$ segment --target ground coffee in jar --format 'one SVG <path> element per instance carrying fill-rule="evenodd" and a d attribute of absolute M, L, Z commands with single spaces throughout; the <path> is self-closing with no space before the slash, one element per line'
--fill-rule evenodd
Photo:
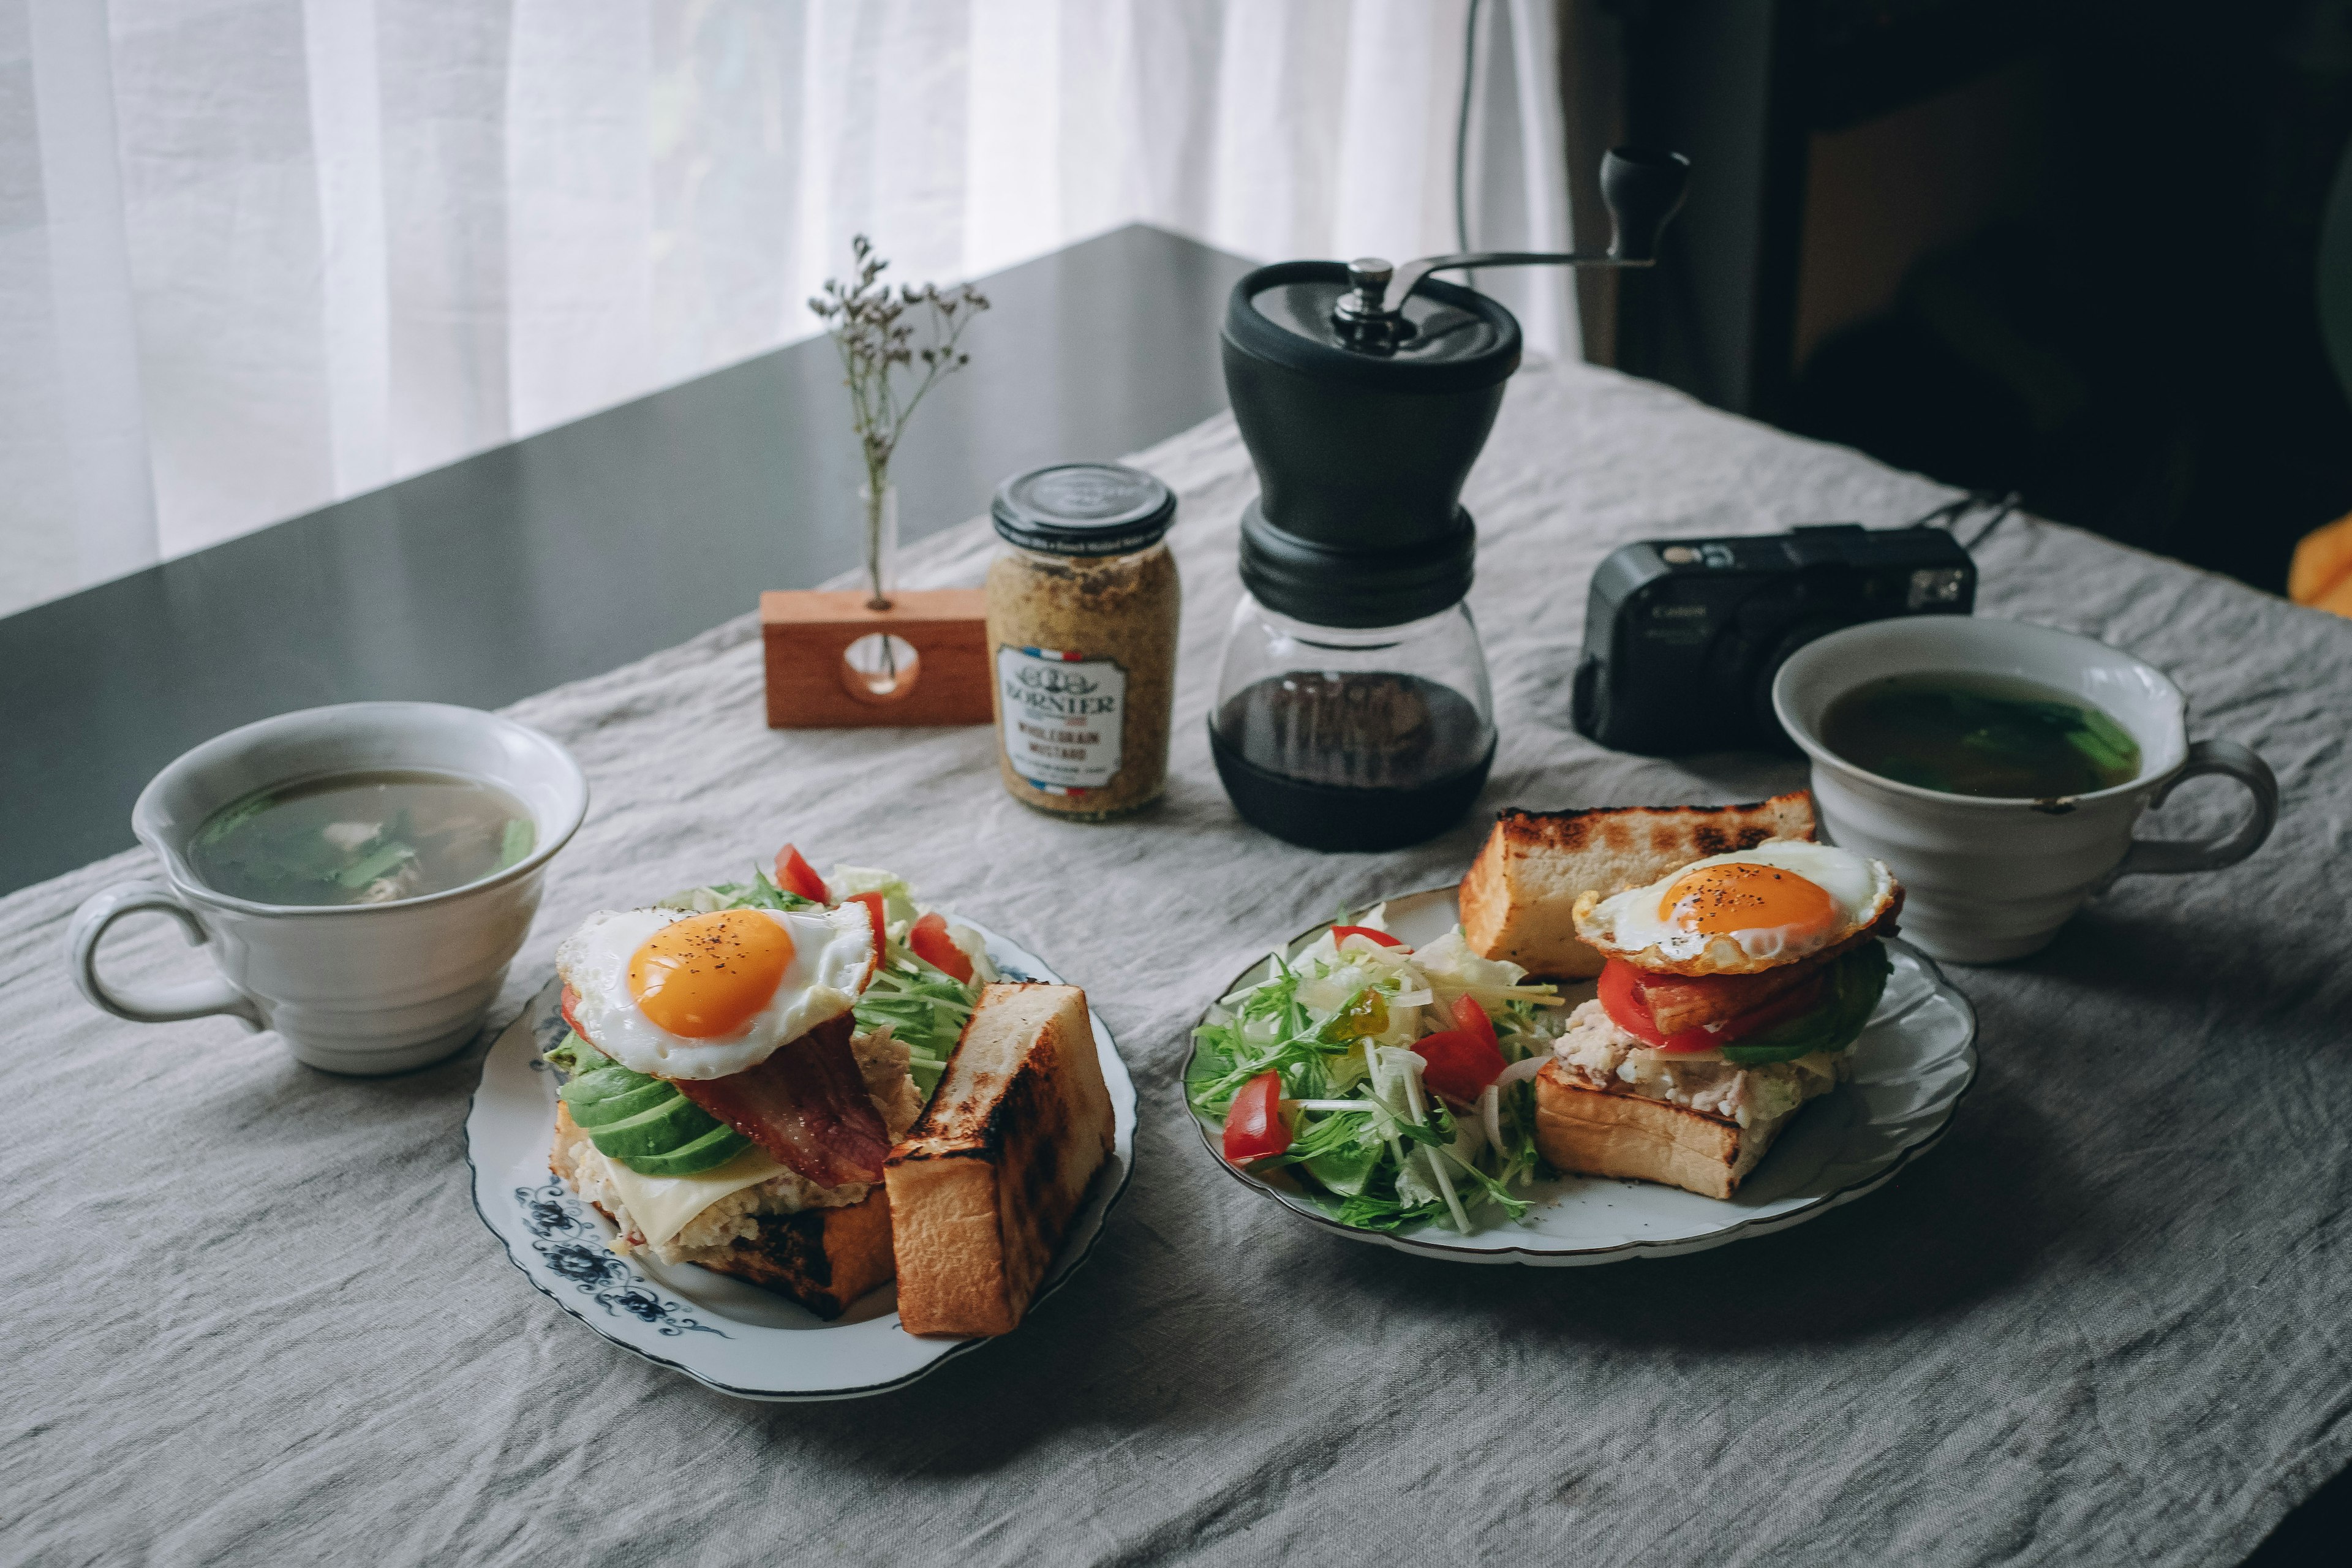
<path fill-rule="evenodd" d="M 991 508 L 997 531 L 1013 548 L 992 564 L 987 579 L 987 632 L 992 664 L 1001 769 L 1007 790 L 1024 803 L 1053 815 L 1090 822 L 1120 816 L 1157 800 L 1165 785 L 1181 597 L 1176 566 L 1162 540 L 1176 512 L 1173 493 L 1150 475 L 1115 464 L 1058 465 L 1020 475 L 1000 487 Z"/>

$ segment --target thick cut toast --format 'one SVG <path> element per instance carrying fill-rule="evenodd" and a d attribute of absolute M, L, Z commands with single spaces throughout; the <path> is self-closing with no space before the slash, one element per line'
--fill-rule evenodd
<path fill-rule="evenodd" d="M 1600 974 L 1605 957 L 1576 936 L 1572 910 L 1579 895 L 1592 890 L 1605 895 L 1654 880 L 1700 858 L 1743 850 L 1771 838 L 1811 839 L 1815 825 L 1809 795 L 1800 792 L 1753 804 L 1715 807 L 1612 808 L 1552 813 L 1504 810 L 1460 887 L 1459 902 L 1465 942 L 1481 956 L 1514 962 L 1538 976 L 1580 981 Z"/>
<path fill-rule="evenodd" d="M 1589 1088 L 1573 1080 L 1557 1063 L 1549 1063 L 1537 1076 L 1536 1147 L 1559 1170 L 1586 1174 L 1651 1181 L 1719 1200 L 1731 1197 L 1794 1112 L 1743 1129 L 1735 1121 L 1651 1098 Z"/>
<path fill-rule="evenodd" d="M 996 984 L 984 988 L 929 1105 L 885 1165 L 898 1273 L 898 1297 L 902 1328 L 912 1334 L 1002 1335 L 1018 1325 L 1069 1223 L 1113 1146 L 1113 1114 L 1081 990 L 1066 985 Z"/>

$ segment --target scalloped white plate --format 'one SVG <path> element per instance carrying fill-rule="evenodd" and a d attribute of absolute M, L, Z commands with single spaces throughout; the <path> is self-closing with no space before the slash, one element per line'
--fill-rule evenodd
<path fill-rule="evenodd" d="M 540 1058 L 566 1030 L 558 1010 L 561 983 L 551 980 L 490 1047 L 466 1125 L 476 1210 L 530 1281 L 566 1312 L 614 1343 L 724 1393 L 749 1399 L 785 1401 L 851 1398 L 899 1387 L 986 1341 L 917 1338 L 900 1330 L 892 1287 L 881 1287 L 829 1323 L 783 1297 L 692 1265 L 667 1266 L 643 1253 L 625 1259 L 609 1250 L 613 1224 L 567 1190 L 547 1168 L 556 1107 L 557 1077 Z M 1042 1301 L 1086 1258 L 1132 1173 L 1136 1106 L 1134 1087 L 1104 1020 L 1088 1014 L 1115 1113 L 1115 1147 L 1035 1297 Z M 1009 979 L 1061 980 L 1041 959 L 975 924 L 997 969 Z"/>
<path fill-rule="evenodd" d="M 1219 1124 L 1189 1110 L 1203 1144 L 1221 1170 L 1306 1221 L 1352 1239 L 1454 1261 L 1572 1267 L 1698 1251 L 1790 1227 L 1873 1191 L 1941 1137 L 1977 1070 L 1975 1015 L 1967 999 L 1947 983 L 1933 961 L 1901 941 L 1887 942 L 1894 970 L 1880 1005 L 1855 1045 L 1852 1081 L 1804 1107 L 1732 1200 L 1719 1201 L 1649 1183 L 1571 1176 L 1536 1183 L 1527 1192 L 1536 1204 L 1524 1222 L 1513 1223 L 1489 1205 L 1483 1228 L 1467 1237 L 1435 1225 L 1385 1235 L 1343 1226 L 1313 1197 L 1284 1177 L 1261 1178 L 1223 1161 Z M 1386 902 L 1389 929 L 1414 946 L 1441 937 L 1459 921 L 1454 887 L 1399 896 Z M 1264 976 L 1262 959 L 1223 988 L 1226 995 Z M 1319 924 L 1290 941 L 1283 952 L 1291 956 L 1328 928 Z M 1591 994 L 1589 985 L 1563 990 L 1572 1000 Z"/>

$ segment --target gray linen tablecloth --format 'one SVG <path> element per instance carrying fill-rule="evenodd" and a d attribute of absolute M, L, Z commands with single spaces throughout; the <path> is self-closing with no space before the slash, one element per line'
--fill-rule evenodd
<path fill-rule="evenodd" d="M 1385 856 L 1315 856 L 1244 830 L 1221 796 L 1202 734 L 1252 474 L 1223 417 L 1142 458 L 1180 490 L 1187 604 L 1171 784 L 1165 806 L 1129 825 L 1086 828 L 1030 814 L 999 789 L 988 730 L 779 733 L 761 728 L 758 642 L 749 621 L 515 709 L 577 750 L 596 793 L 502 1004 L 511 1013 L 581 916 L 737 870 L 791 838 L 817 857 L 901 868 L 934 898 L 1034 948 L 1085 987 L 1116 1032 L 1141 1093 L 1137 1178 L 1091 1262 L 1017 1333 L 896 1394 L 829 1406 L 739 1404 L 605 1343 L 531 1289 L 471 1211 L 460 1130 L 479 1054 L 393 1082 L 330 1079 L 226 1021 L 144 1029 L 98 1016 L 71 991 L 59 952 L 76 902 L 145 865 L 131 853 L 0 901 L 8 1117 L 0 1155 L 12 1258 L 0 1407 L 0 1557 L 12 1561 L 1018 1562 L 1139 1560 L 2231 1563 L 2352 1456 L 2345 1131 L 2352 1122 L 2350 625 L 2065 528 L 2012 520 L 1982 545 L 1983 611 L 2090 631 L 2166 667 L 2190 694 L 2194 731 L 2253 743 L 2280 773 L 2287 805 L 2273 843 L 2231 872 L 2126 883 L 2028 963 L 1956 975 L 1981 1012 L 1983 1075 L 1946 1142 L 1885 1190 L 1792 1231 L 1689 1258 L 1573 1270 L 1446 1266 L 1335 1238 L 1294 1221 L 1214 1171 L 1182 1115 L 1176 1074 L 1199 1008 L 1265 943 L 1349 903 L 1456 877 L 1487 813 L 1423 847 Z M 1949 492 L 1601 371 L 1572 366 L 1523 372 L 1466 497 L 1483 532 L 1474 609 L 1491 647 L 1502 742 L 1486 807 L 1739 800 L 1798 782 L 1792 767 L 1745 757 L 1661 763 L 1602 753 L 1572 732 L 1564 710 L 1589 572 L 1610 547 L 1643 536 L 1772 531 L 1807 521 L 1907 521 Z M 992 543 L 973 523 L 915 552 L 918 582 L 975 583 Z M 182 973 L 200 960 L 167 928 L 120 937 L 110 963 Z M 2168 822 L 2236 806 L 2219 784 L 2187 790 Z"/>

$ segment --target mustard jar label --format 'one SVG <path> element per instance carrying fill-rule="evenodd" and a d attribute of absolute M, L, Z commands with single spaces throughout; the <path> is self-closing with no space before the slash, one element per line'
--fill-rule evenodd
<path fill-rule="evenodd" d="M 1077 795 L 1107 786 L 1118 772 L 1120 759 L 1127 677 L 1118 663 L 1087 659 L 1076 651 L 1001 646 L 997 651 L 1003 752 L 1013 771 L 1038 790 L 1054 795 Z"/>

